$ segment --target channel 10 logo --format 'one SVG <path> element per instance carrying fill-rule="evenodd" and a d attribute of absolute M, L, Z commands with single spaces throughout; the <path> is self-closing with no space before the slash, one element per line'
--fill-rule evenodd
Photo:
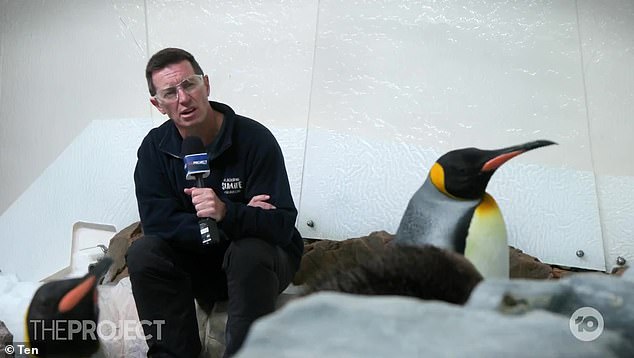
<path fill-rule="evenodd" d="M 603 317 L 599 311 L 591 307 L 583 307 L 576 310 L 571 316 L 569 322 L 569 327 L 572 334 L 579 340 L 588 342 L 596 340 L 602 333 L 604 329 L 604 321 Z"/>

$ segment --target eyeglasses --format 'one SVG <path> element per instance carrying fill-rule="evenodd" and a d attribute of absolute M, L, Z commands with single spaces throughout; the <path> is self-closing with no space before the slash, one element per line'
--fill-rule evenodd
<path fill-rule="evenodd" d="M 195 91 L 201 88 L 204 83 L 204 75 L 196 74 L 188 77 L 175 86 L 168 87 L 157 91 L 156 95 L 154 97 L 159 101 L 163 103 L 172 103 L 178 101 L 179 97 L 179 87 L 188 94 L 191 94 Z"/>

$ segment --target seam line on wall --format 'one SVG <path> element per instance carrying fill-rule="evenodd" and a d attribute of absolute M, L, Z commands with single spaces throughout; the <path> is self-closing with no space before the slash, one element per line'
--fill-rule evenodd
<path fill-rule="evenodd" d="M 303 194 L 305 182 L 306 168 L 306 161 L 308 149 L 308 138 L 309 134 L 310 120 L 312 109 L 312 103 L 314 83 L 315 71 L 315 66 L 317 53 L 318 33 L 319 29 L 320 13 L 320 0 L 317 0 L 317 15 L 315 29 L 314 40 L 313 57 L 312 62 L 310 86 L 308 104 L 308 108 L 306 126 L 306 130 L 304 142 L 304 150 L 302 164 L 302 173 L 301 178 L 300 193 L 298 209 L 298 219 L 299 217 L 299 211 L 301 210 L 303 198 Z"/>
<path fill-rule="evenodd" d="M 150 57 L 150 46 L 149 41 L 150 43 L 149 30 L 149 9 L 148 5 L 147 0 L 144 0 L 144 6 L 145 26 L 145 30 L 146 46 L 145 51 L 146 49 L 146 61 L 148 61 Z M 152 124 L 154 125 L 153 113 L 153 109 L 151 104 L 148 100 L 147 107 L 148 105 L 149 118 L 152 119 Z"/>
<path fill-rule="evenodd" d="M 581 22 L 580 20 L 578 0 L 575 0 L 575 5 L 577 28 L 580 56 L 581 73 L 583 89 L 585 111 L 588 136 L 588 140 L 590 152 L 590 159 L 592 171 L 594 179 L 594 189 L 597 202 L 597 206 L 599 221 L 600 238 L 603 247 L 604 261 L 606 271 L 609 270 L 608 263 L 608 256 L 606 250 L 606 245 L 603 226 L 603 217 L 600 203 L 601 199 L 598 186 L 599 184 L 596 170 L 593 146 L 591 118 L 589 109 L 587 88 L 586 75 L 586 68 L 584 60 L 584 50 L 582 40 Z"/>

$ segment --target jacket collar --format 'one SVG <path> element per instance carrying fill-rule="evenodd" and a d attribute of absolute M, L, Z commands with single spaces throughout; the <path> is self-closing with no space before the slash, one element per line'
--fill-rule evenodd
<path fill-rule="evenodd" d="M 216 111 L 223 113 L 224 117 L 222 125 L 220 130 L 213 142 L 206 147 L 209 157 L 209 162 L 217 157 L 230 147 L 232 143 L 233 131 L 236 113 L 229 106 L 222 103 L 210 101 L 211 107 Z M 171 118 L 162 126 L 166 126 L 165 133 L 159 144 L 159 150 L 167 154 L 176 158 L 182 158 L 181 152 L 182 138 Z"/>

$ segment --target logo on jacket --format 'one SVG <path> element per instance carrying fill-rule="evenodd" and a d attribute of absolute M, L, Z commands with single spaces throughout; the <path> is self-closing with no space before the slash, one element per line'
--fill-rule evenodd
<path fill-rule="evenodd" d="M 224 178 L 222 184 L 222 189 L 224 193 L 228 195 L 231 194 L 236 194 L 242 192 L 243 186 L 243 182 L 239 179 L 241 178 Z"/>

